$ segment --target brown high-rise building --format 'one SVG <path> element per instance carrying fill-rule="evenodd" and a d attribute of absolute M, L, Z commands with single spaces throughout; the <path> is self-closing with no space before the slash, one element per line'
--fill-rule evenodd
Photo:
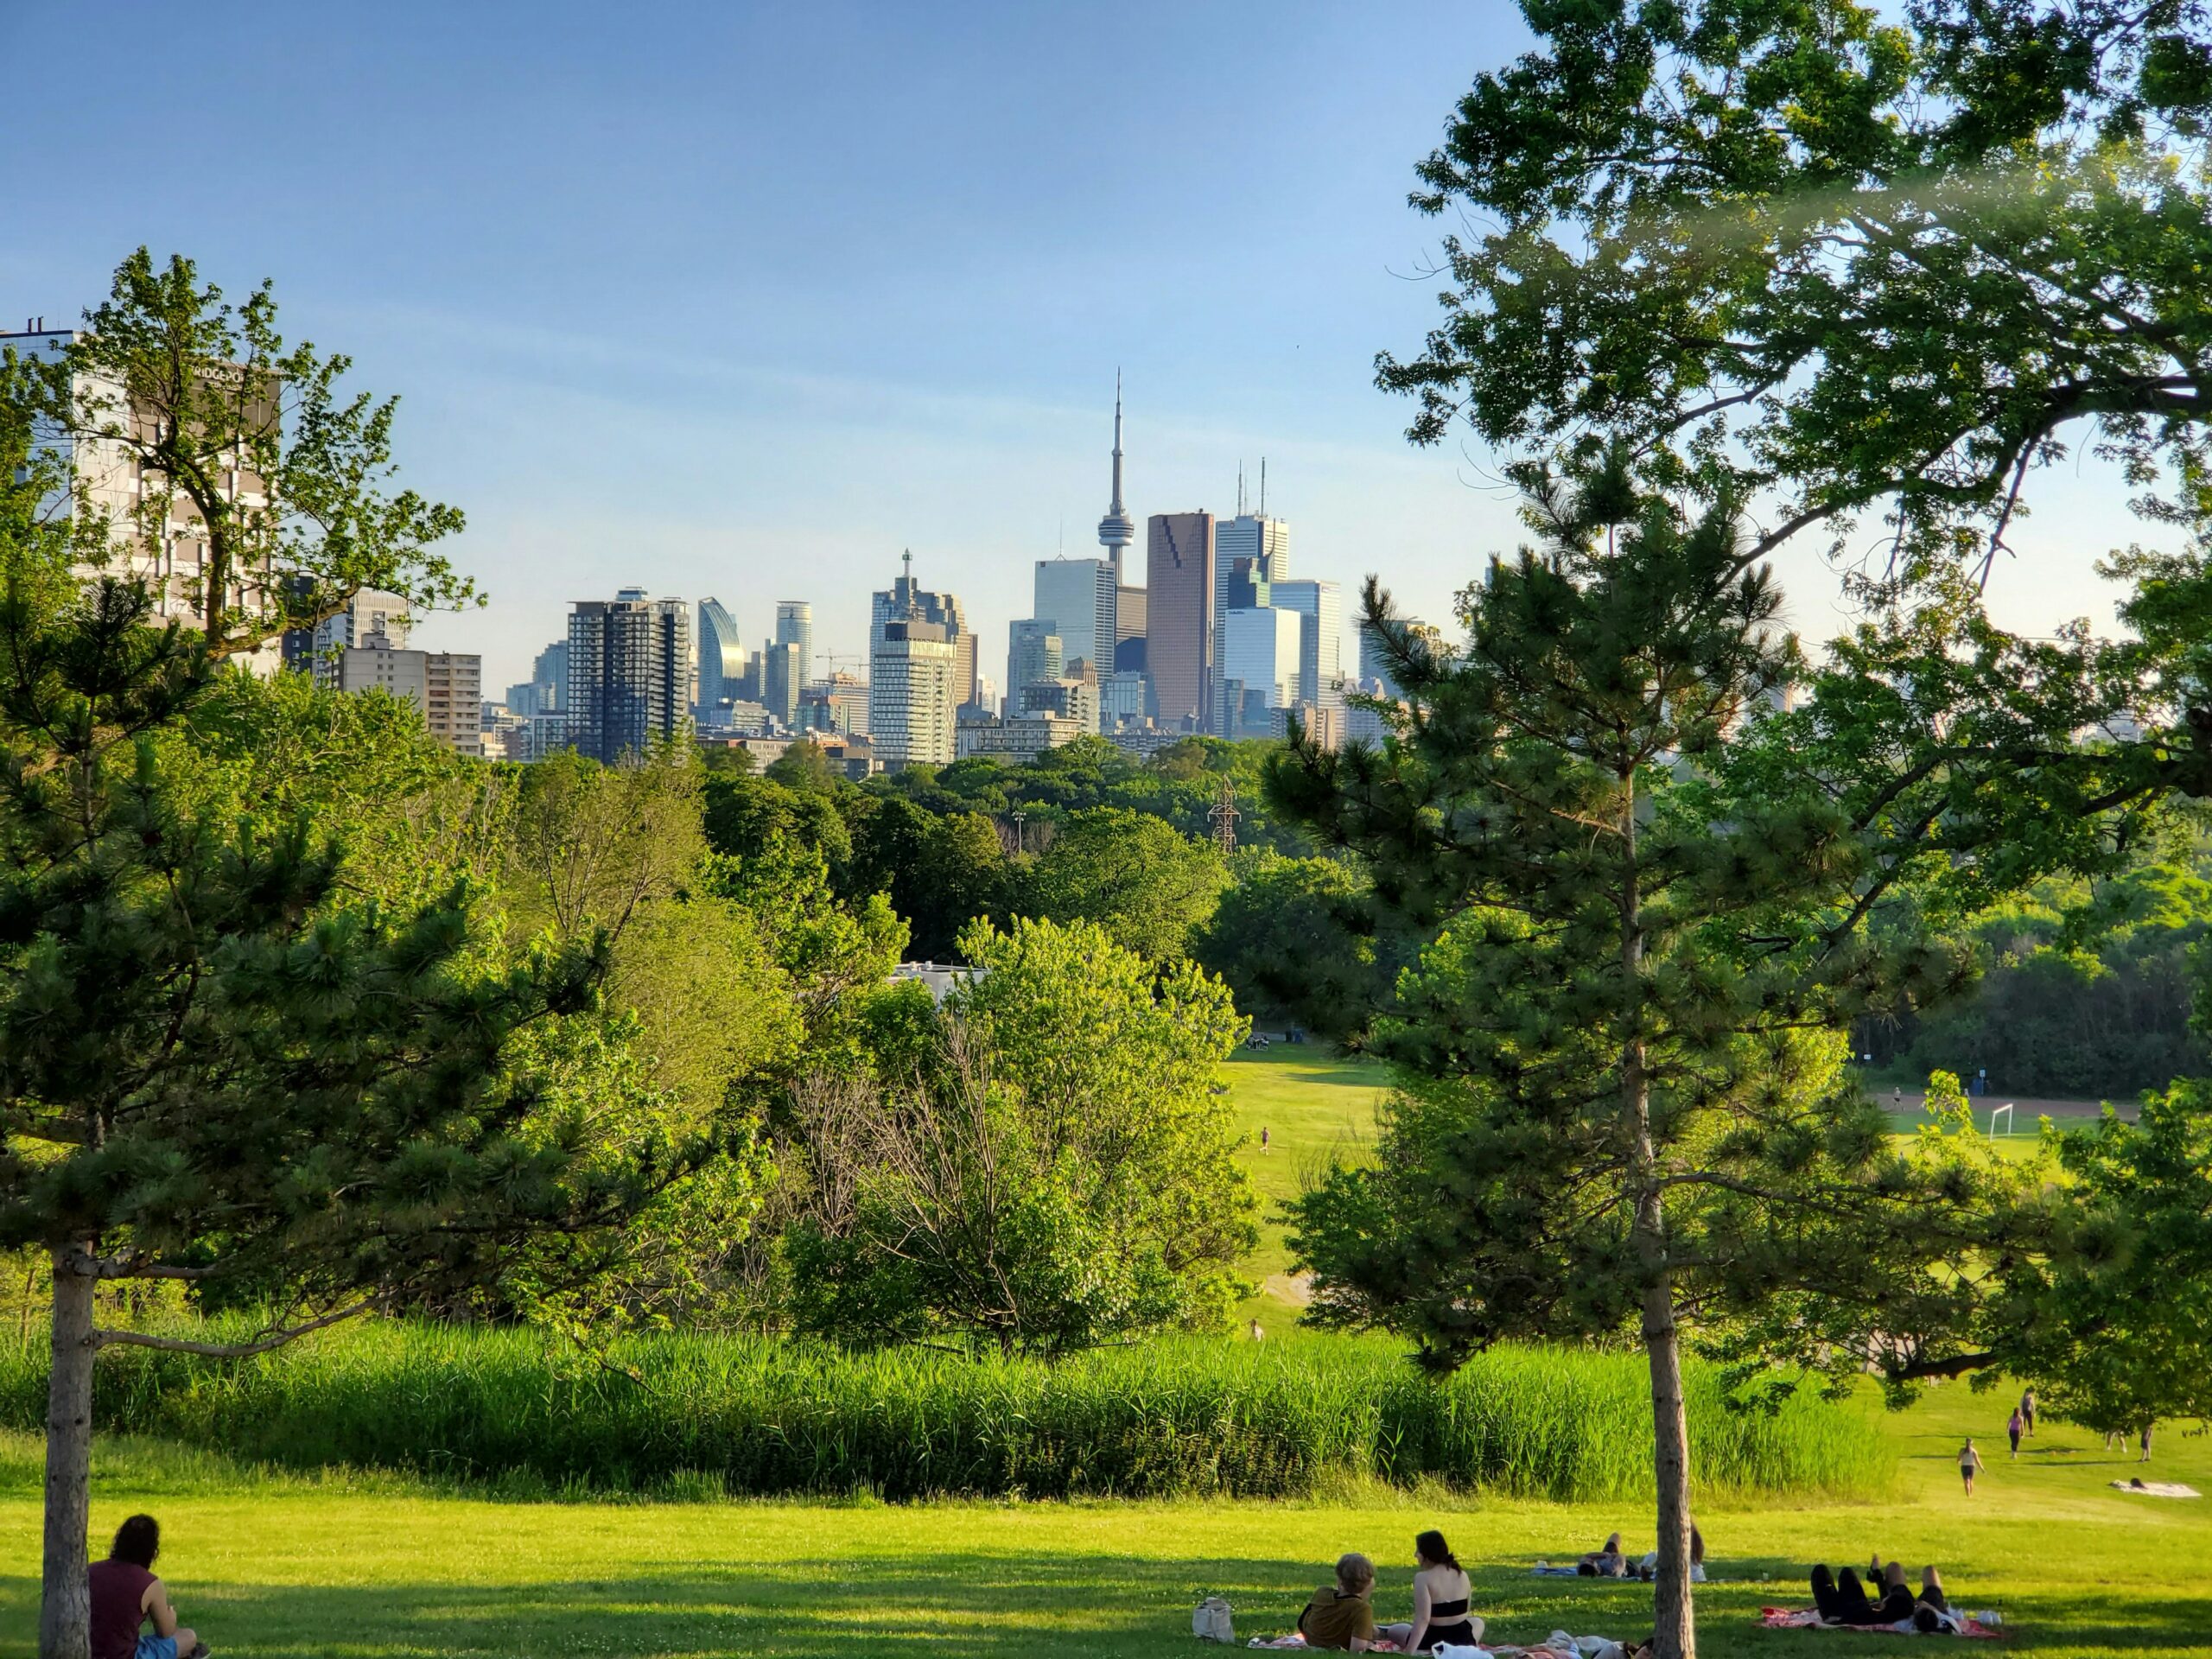
<path fill-rule="evenodd" d="M 1214 644 L 1215 561 L 1215 520 L 1210 512 L 1154 514 L 1147 522 L 1147 668 L 1151 677 L 1159 719 L 1169 726 L 1188 717 L 1201 730 L 1210 729 Z"/>

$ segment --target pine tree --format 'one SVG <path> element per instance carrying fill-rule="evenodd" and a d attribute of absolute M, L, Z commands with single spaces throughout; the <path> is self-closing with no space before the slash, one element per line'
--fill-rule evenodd
<path fill-rule="evenodd" d="M 1688 1570 L 1690 1465 L 1681 1370 L 1685 1325 L 1700 1326 L 1743 1357 L 1848 1363 L 1872 1344 L 1959 1328 L 1970 1293 L 1948 1268 L 1986 1242 L 2012 1178 L 1956 1133 L 1894 1151 L 1883 1116 L 1845 1080 L 1841 1032 L 1853 1015 L 1934 995 L 1962 982 L 1966 963 L 1902 925 L 1877 950 L 1859 923 L 1898 850 L 1815 776 L 1758 773 L 1760 793 L 1731 793 L 1735 754 L 1803 667 L 1769 572 L 1746 566 L 1728 502 L 1691 512 L 1637 486 L 1617 454 L 1574 489 L 1538 470 L 1522 473 L 1541 547 L 1497 563 L 1463 597 L 1464 652 L 1430 644 L 1370 582 L 1365 607 L 1412 705 L 1404 729 L 1382 749 L 1298 747 L 1269 775 L 1277 805 L 1326 843 L 1362 855 L 1382 911 L 1432 938 L 1375 1038 L 1402 1079 L 1374 1166 L 1339 1170 L 1298 1203 L 1294 1247 L 1317 1275 L 1322 1322 L 1387 1327 L 1416 1338 L 1425 1361 L 1446 1368 L 1492 1341 L 1638 1333 L 1650 1363 L 1657 1500 L 1656 1631 L 1664 1659 L 1694 1652 Z"/>

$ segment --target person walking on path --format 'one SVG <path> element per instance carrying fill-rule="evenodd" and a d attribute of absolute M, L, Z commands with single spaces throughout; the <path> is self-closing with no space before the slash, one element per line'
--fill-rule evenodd
<path fill-rule="evenodd" d="M 2035 1432 L 2037 1404 L 2033 1389 L 2030 1388 L 2024 1391 L 2018 1409 L 2024 1421 L 2024 1433 L 2031 1438 Z"/>
<path fill-rule="evenodd" d="M 1263 1124 L 1260 1131 L 1260 1149 L 1264 1156 L 1268 1153 L 1270 1147 L 1270 1135 L 1268 1128 Z"/>
<path fill-rule="evenodd" d="M 2017 1407 L 2008 1420 L 2006 1427 L 2010 1446 L 2012 1459 L 2017 1460 L 2024 1428 L 2024 1413 Z"/>
<path fill-rule="evenodd" d="M 1959 1467 L 1966 1496 L 1970 1497 L 1974 1495 L 1976 1474 L 1983 1468 L 1982 1461 L 1972 1439 L 1967 1437 L 1959 1454 Z"/>

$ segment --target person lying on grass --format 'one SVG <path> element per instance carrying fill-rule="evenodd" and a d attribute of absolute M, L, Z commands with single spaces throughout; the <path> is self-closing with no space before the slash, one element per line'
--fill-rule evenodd
<path fill-rule="evenodd" d="M 88 1567 L 90 1659 L 204 1659 L 210 1650 L 192 1629 L 181 1625 L 162 1580 L 150 1571 L 160 1546 L 158 1522 L 143 1513 L 125 1519 L 115 1535 L 109 1558 Z M 141 1626 L 150 1618 L 154 1627 L 152 1634 L 141 1634 Z"/>
<path fill-rule="evenodd" d="M 1816 1608 L 1825 1621 L 1835 1624 L 1867 1626 L 1912 1622 L 1923 1629 L 1943 1628 L 1932 1615 L 1949 1613 L 1948 1604 L 1936 1568 L 1931 1565 L 1923 1569 L 1921 1594 L 1916 1599 L 1907 1582 L 1904 1563 L 1893 1560 L 1883 1567 L 1877 1555 L 1869 1576 L 1874 1592 L 1862 1586 L 1854 1570 L 1847 1567 L 1834 1576 L 1824 1564 L 1812 1568 L 1811 1586 Z M 1923 1608 L 1931 1616 L 1923 1625 L 1920 1621 Z"/>
<path fill-rule="evenodd" d="M 1373 1649 L 1379 1637 L 1370 1600 L 1376 1573 L 1372 1561 L 1363 1554 L 1348 1552 L 1336 1563 L 1336 1584 L 1319 1587 L 1298 1618 L 1297 1630 L 1311 1648 L 1363 1653 Z"/>
<path fill-rule="evenodd" d="M 1407 1652 L 1426 1652 L 1445 1644 L 1475 1646 L 1482 1633 L 1483 1621 L 1468 1614 L 1471 1582 L 1440 1532 L 1432 1529 L 1419 1534 L 1414 1541 L 1417 1567 L 1414 1582 L 1414 1618 L 1410 1624 L 1394 1624 L 1382 1628 L 1382 1637 Z"/>
<path fill-rule="evenodd" d="M 1626 1577 L 1627 1563 L 1622 1550 L 1621 1535 L 1617 1531 L 1609 1535 L 1599 1550 L 1586 1554 L 1578 1560 L 1577 1567 L 1582 1576 Z"/>

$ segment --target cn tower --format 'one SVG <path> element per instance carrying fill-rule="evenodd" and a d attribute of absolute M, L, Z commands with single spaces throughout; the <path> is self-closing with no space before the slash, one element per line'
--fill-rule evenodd
<path fill-rule="evenodd" d="M 1116 584 L 1125 583 L 1124 554 L 1135 538 L 1135 525 L 1125 508 L 1122 497 L 1122 397 L 1121 376 L 1117 370 L 1114 442 L 1112 455 L 1112 491 L 1110 505 L 1097 530 L 1098 539 L 1113 563 Z"/>

